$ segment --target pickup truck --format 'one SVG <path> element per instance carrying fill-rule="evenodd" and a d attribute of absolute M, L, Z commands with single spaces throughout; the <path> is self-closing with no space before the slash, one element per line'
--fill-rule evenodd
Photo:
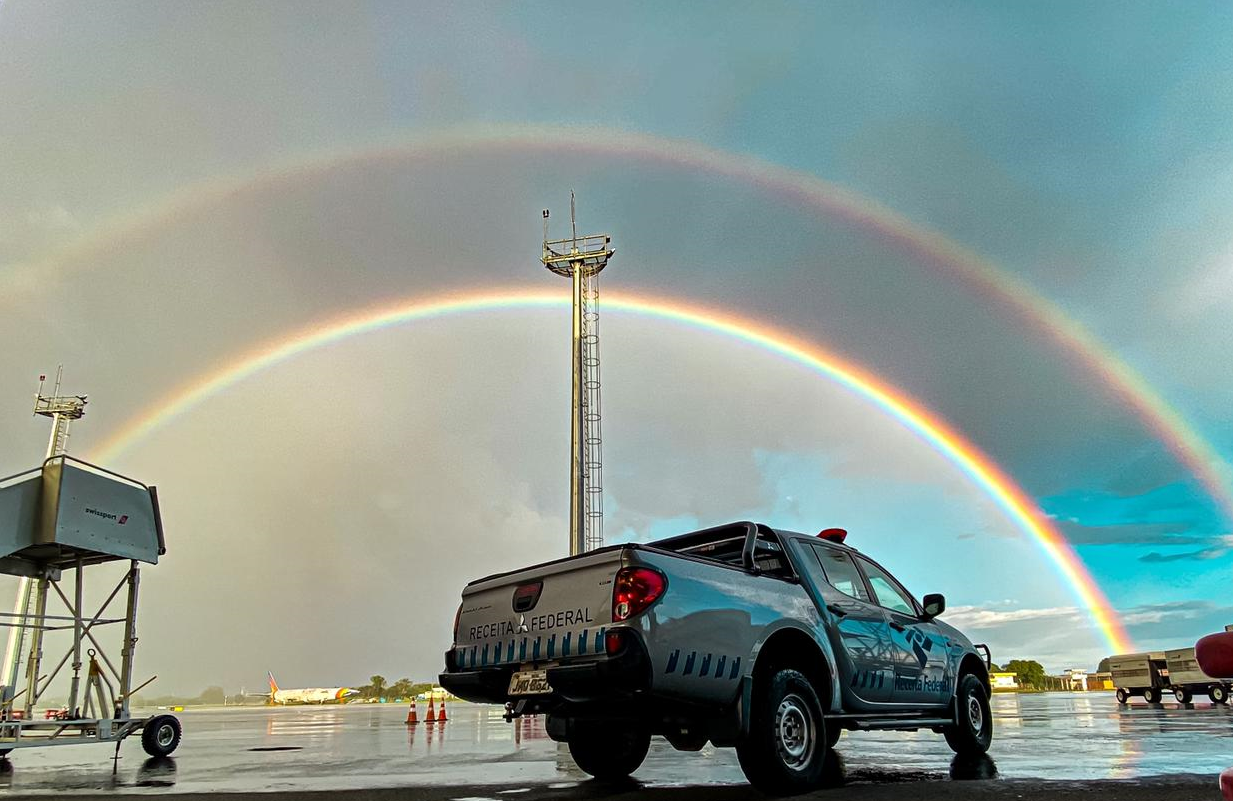
<path fill-rule="evenodd" d="M 811 536 L 742 521 L 646 544 L 623 544 L 473 581 L 463 591 L 440 685 L 467 701 L 506 704 L 507 719 L 544 713 L 548 736 L 567 745 L 578 768 L 599 779 L 619 779 L 637 770 L 648 752 L 651 735 L 661 735 L 678 751 L 734 745 L 745 776 L 756 788 L 771 794 L 792 794 L 815 789 L 823 780 L 824 759 L 843 730 L 930 730 L 942 734 L 956 754 L 975 757 L 987 751 L 992 737 L 988 651 L 938 619 L 946 600 L 935 593 L 919 602 L 880 565 L 843 543 L 847 532 L 832 528 Z"/>

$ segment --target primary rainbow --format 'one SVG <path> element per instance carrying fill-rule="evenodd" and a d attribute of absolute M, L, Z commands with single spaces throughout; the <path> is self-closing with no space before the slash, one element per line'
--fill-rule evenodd
<path fill-rule="evenodd" d="M 1107 599 L 1071 546 L 1026 494 L 995 462 L 913 399 L 877 377 L 811 343 L 730 313 L 687 305 L 672 300 L 605 293 L 603 309 L 638 314 L 693 326 L 747 342 L 794 361 L 832 380 L 884 411 L 956 466 L 1007 514 L 1013 523 L 1036 542 L 1089 615 L 1114 653 L 1133 651 L 1128 635 Z M 215 395 L 262 370 L 313 349 L 357 335 L 405 323 L 462 313 L 515 308 L 567 308 L 570 300 L 557 293 L 508 291 L 497 293 L 463 293 L 407 300 L 389 306 L 369 308 L 313 325 L 241 355 L 170 393 L 108 438 L 91 456 L 97 461 L 109 462 L 126 448 Z"/>
<path fill-rule="evenodd" d="M 608 157 L 624 157 L 700 171 L 753 185 L 770 194 L 822 213 L 871 234 L 923 264 L 952 277 L 1030 327 L 1058 348 L 1081 374 L 1090 376 L 1119 399 L 1197 479 L 1227 518 L 1233 523 L 1233 497 L 1226 465 L 1211 445 L 1136 372 L 1079 324 L 1021 280 L 975 252 L 873 200 L 834 183 L 753 157 L 715 149 L 697 142 L 607 129 L 496 124 L 442 131 L 429 136 L 372 143 L 360 148 L 301 156 L 256 174 L 215 178 L 186 188 L 116 219 L 46 258 L 10 269 L 4 295 L 12 297 L 39 285 L 49 268 L 61 268 L 70 262 L 89 263 L 89 257 L 240 193 L 254 192 L 356 165 L 438 160 L 463 154 L 580 152 Z"/>

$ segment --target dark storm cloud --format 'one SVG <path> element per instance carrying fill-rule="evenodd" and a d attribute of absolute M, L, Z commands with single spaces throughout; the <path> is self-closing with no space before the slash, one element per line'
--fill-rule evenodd
<path fill-rule="evenodd" d="M 1156 648 L 1168 648 L 1185 647 L 1206 634 L 1223 631 L 1225 626 L 1233 623 L 1233 606 L 1223 603 L 1195 600 L 1143 605 L 1132 608 L 1124 612 L 1123 621 L 1129 633 L 1141 647 Z"/>
<path fill-rule="evenodd" d="M 1185 546 L 1211 543 L 1213 538 L 1192 534 L 1193 523 L 1182 521 L 1151 523 L 1124 523 L 1101 525 L 1088 525 L 1072 520 L 1059 519 L 1054 522 L 1073 545 L 1140 545 L 1144 544 Z"/>
<path fill-rule="evenodd" d="M 1209 547 L 1198 550 L 1180 553 L 1162 554 L 1154 551 L 1139 557 L 1140 561 L 1150 563 L 1162 563 L 1180 561 L 1209 561 L 1222 558 L 1233 551 L 1233 536 L 1214 537 L 1215 544 Z"/>

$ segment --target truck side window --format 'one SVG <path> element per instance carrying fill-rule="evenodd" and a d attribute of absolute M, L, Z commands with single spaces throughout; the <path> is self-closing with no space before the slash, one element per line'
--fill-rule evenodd
<path fill-rule="evenodd" d="M 868 560 L 861 559 L 861 564 L 877 598 L 877 603 L 885 608 L 907 615 L 915 616 L 917 614 L 914 602 L 908 594 L 883 570 Z"/>
<path fill-rule="evenodd" d="M 812 549 L 815 553 L 822 568 L 823 574 L 829 584 L 842 593 L 868 603 L 871 600 L 859 573 L 849 554 L 835 548 L 813 545 Z"/>

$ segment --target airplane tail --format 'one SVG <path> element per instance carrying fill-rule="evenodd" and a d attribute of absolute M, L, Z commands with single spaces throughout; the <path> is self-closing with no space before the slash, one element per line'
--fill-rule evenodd
<path fill-rule="evenodd" d="M 279 688 L 274 677 L 273 678 L 272 672 L 267 672 L 271 694 L 279 692 Z"/>

